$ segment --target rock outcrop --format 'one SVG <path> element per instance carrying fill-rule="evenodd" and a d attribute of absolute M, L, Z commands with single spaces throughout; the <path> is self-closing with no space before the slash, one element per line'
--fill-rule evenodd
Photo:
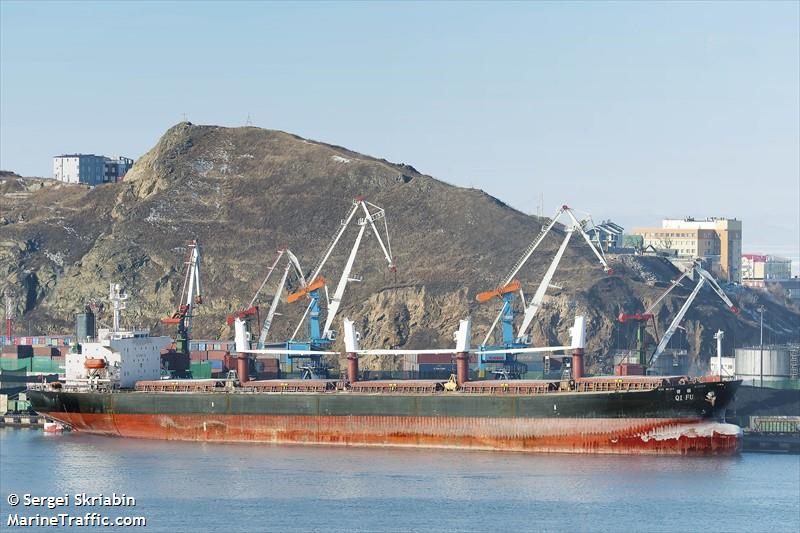
<path fill-rule="evenodd" d="M 414 169 L 282 132 L 253 128 L 228 128 L 180 123 L 166 132 L 153 149 L 138 160 L 123 182 L 90 188 L 6 175 L 0 178 L 0 291 L 9 285 L 15 292 L 16 314 L 42 334 L 71 332 L 74 313 L 91 300 L 103 301 L 111 281 L 121 282 L 132 296 L 126 316 L 131 324 L 161 329 L 157 319 L 172 313 L 180 293 L 187 240 L 196 239 L 202 244 L 203 303 L 194 320 L 195 337 L 226 336 L 225 315 L 248 304 L 279 247 L 288 246 L 298 255 L 304 268 L 312 268 L 357 195 L 385 208 L 398 272 L 390 272 L 373 237 L 365 237 L 354 271 L 364 282 L 349 285 L 340 313 L 358 321 L 365 346 L 415 348 L 452 345 L 452 334 L 460 318 L 473 315 L 475 342 L 482 338 L 497 312 L 497 303 L 477 304 L 475 293 L 494 287 L 541 227 L 543 221 L 520 212 L 481 191 L 449 185 Z M 618 313 L 642 311 L 679 273 L 669 262 L 655 257 L 627 257 L 615 260 L 613 276 L 606 276 L 586 245 L 576 237 L 567 252 L 554 281 L 561 288 L 552 290 L 531 331 L 536 343 L 564 343 L 575 313 L 586 314 L 590 328 L 589 363 L 596 369 L 610 369 L 609 351 L 628 343 L 634 330 L 616 323 Z M 727 331 L 726 342 L 739 345 L 757 338 L 754 294 L 743 289 L 735 296 L 744 313 L 737 318 L 727 311 L 712 292 L 703 293 L 686 318 L 685 344 L 699 357 L 706 358 L 714 351 L 713 334 L 718 327 Z M 772 340 L 778 341 L 796 337 L 800 314 L 775 298 L 761 296 L 759 302 L 770 306 Z M 519 275 L 525 292 L 531 296 L 564 234 L 555 231 Z M 305 306 L 283 304 L 270 336 L 278 340 L 290 335 Z M 691 285 L 666 299 L 658 314 L 660 332 L 675 313 Z M 326 277 L 337 279 L 353 239 L 350 235 L 331 258 Z M 570 199 L 565 185 L 564 202 Z"/>

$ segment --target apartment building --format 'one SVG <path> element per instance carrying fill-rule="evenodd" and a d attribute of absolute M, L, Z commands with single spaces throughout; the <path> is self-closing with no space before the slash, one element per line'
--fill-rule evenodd
<path fill-rule="evenodd" d="M 713 217 L 700 220 L 692 218 L 676 219 L 663 219 L 661 227 L 646 227 L 634 228 L 631 233 L 642 236 L 644 247 L 673 251 L 679 259 L 704 259 L 712 265 L 712 269 L 719 280 L 741 283 L 742 260 L 741 253 L 742 223 L 736 219 L 730 219 Z"/>

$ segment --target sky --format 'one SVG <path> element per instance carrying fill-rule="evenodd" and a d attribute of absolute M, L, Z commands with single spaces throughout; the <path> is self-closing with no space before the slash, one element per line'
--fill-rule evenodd
<path fill-rule="evenodd" d="M 287 131 L 414 167 L 454 185 L 481 188 L 523 212 L 551 214 L 563 203 L 592 214 L 595 221 L 611 219 L 627 227 L 660 225 L 661 217 L 734 217 L 743 220 L 743 252 L 780 254 L 800 261 L 800 2 L 595 2 L 443 3 L 93 2 L 0 1 L 0 168 L 24 175 L 50 176 L 54 154 L 76 152 L 139 157 L 152 147 L 167 128 L 185 118 L 197 124 L 252 125 Z"/>

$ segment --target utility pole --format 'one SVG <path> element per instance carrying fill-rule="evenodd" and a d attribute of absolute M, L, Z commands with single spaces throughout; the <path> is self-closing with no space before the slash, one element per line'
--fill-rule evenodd
<path fill-rule="evenodd" d="M 765 305 L 761 305 L 757 308 L 760 314 L 760 387 L 763 388 L 763 318 L 765 309 Z"/>
<path fill-rule="evenodd" d="M 720 382 L 723 380 L 722 371 L 722 340 L 724 336 L 724 332 L 722 330 L 718 330 L 714 335 L 714 337 L 717 341 L 717 360 L 719 380 Z"/>

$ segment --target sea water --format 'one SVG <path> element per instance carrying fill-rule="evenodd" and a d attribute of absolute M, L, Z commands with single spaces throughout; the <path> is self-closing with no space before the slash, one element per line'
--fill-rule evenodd
<path fill-rule="evenodd" d="M 169 442 L 92 436 L 78 433 L 47 435 L 39 430 L 2 428 L 0 432 L 0 531 L 104 531 L 115 530 L 151 532 L 362 531 L 489 531 L 800 532 L 800 455 L 744 454 L 734 457 L 702 458 L 511 453 L 446 450 Z M 86 519 L 91 512 L 109 519 L 143 517 L 147 526 L 113 527 L 58 526 L 24 527 L 8 523 L 14 513 L 19 517 L 67 515 Z M 30 505 L 34 497 L 69 499 L 65 506 Z M 133 498 L 133 505 L 113 504 L 112 498 Z M 12 494 L 21 500 L 13 507 L 8 500 Z"/>

